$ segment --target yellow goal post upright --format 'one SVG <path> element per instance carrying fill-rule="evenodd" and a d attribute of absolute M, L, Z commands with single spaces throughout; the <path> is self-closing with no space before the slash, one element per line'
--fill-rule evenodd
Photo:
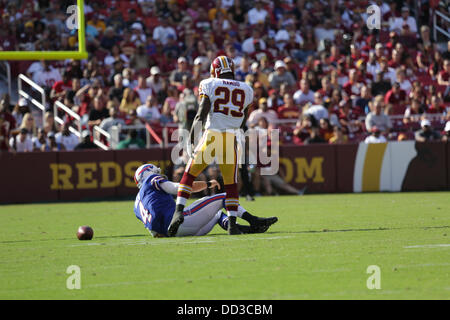
<path fill-rule="evenodd" d="M 88 54 L 86 50 L 85 33 L 84 0 L 77 0 L 77 4 L 78 32 L 78 51 L 0 51 L 0 60 L 64 60 L 69 59 L 82 60 L 88 58 Z"/>

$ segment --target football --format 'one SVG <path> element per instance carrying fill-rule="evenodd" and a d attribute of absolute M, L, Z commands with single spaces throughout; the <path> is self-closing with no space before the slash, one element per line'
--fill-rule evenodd
<path fill-rule="evenodd" d="M 93 238 L 94 232 L 92 228 L 88 226 L 80 226 L 78 229 L 77 234 L 77 238 L 80 240 L 90 240 Z"/>

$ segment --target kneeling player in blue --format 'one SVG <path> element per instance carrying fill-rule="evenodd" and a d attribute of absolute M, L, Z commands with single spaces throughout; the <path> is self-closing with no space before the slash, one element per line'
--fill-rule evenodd
<path fill-rule="evenodd" d="M 179 184 L 169 181 L 162 175 L 159 168 L 151 164 L 145 164 L 138 168 L 134 177 L 136 183 L 139 189 L 140 189 L 135 201 L 134 210 L 136 217 L 141 221 L 154 237 L 168 237 L 167 231 L 173 216 L 175 209 L 175 202 L 172 195 L 177 195 Z M 184 222 L 180 226 L 175 236 L 202 236 L 208 234 L 217 223 L 226 231 L 228 228 L 228 216 L 221 211 L 225 208 L 225 203 L 226 193 L 216 194 L 217 195 L 202 198 L 196 201 L 184 209 Z M 242 233 L 262 233 L 268 230 L 268 228 L 278 220 L 276 217 L 264 218 L 260 218 L 252 215 L 239 205 L 238 210 L 238 217 L 247 221 L 250 225 L 238 225 Z M 194 182 L 193 189 L 193 193 L 201 191 L 207 188 L 212 188 L 220 186 L 216 180 L 212 180 L 208 182 L 199 181 Z"/>

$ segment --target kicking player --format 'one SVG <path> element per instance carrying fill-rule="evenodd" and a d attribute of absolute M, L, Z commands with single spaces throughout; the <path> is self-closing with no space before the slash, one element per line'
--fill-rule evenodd
<path fill-rule="evenodd" d="M 248 106 L 253 102 L 253 90 L 247 83 L 234 80 L 234 61 L 226 56 L 219 56 L 212 63 L 210 68 L 211 78 L 201 81 L 199 88 L 200 103 L 198 112 L 194 120 L 190 134 L 190 145 L 194 143 L 195 128 L 204 123 L 204 134 L 187 165 L 183 176 L 178 187 L 176 209 L 168 231 L 169 236 L 175 235 L 179 227 L 184 222 L 184 207 L 192 192 L 194 180 L 212 162 L 207 155 L 208 150 L 214 150 L 214 157 L 218 164 L 223 177 L 226 196 L 225 203 L 226 210 L 229 217 L 228 232 L 231 235 L 243 233 L 236 225 L 236 219 L 238 215 L 239 199 L 237 184 L 238 156 L 237 152 L 236 131 L 244 126 L 247 118 Z"/>
<path fill-rule="evenodd" d="M 150 164 L 145 164 L 138 168 L 135 174 L 134 179 L 137 186 L 140 189 L 135 201 L 134 210 L 136 217 L 141 220 L 154 237 L 164 237 L 168 236 L 168 228 L 173 216 L 175 208 L 175 202 L 172 196 L 177 194 L 178 188 L 178 183 L 173 183 L 160 174 L 160 168 Z M 221 193 L 213 196 L 205 197 L 194 202 L 183 211 L 184 223 L 178 228 L 177 233 L 173 236 L 202 236 L 208 234 L 217 223 L 225 230 L 228 230 L 228 226 L 229 220 L 227 215 L 221 211 L 225 206 L 226 193 Z M 262 233 L 268 230 L 268 228 L 278 220 L 276 217 L 266 218 L 260 218 L 252 215 L 239 205 L 237 212 L 237 216 L 247 221 L 250 225 L 242 225 L 235 223 L 242 233 Z M 208 182 L 199 181 L 193 182 L 193 192 L 202 191 L 208 187 L 212 188 L 220 186 L 216 180 L 212 180 Z"/>

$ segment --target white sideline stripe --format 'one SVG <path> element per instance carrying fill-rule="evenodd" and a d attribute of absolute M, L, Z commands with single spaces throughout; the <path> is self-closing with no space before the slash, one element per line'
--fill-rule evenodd
<path fill-rule="evenodd" d="M 103 245 L 107 246 L 130 245 L 162 245 L 174 243 L 185 245 L 183 244 L 191 244 L 214 243 L 228 241 L 244 241 L 267 240 L 272 240 L 289 238 L 293 238 L 296 236 L 273 236 L 275 237 L 251 238 L 246 238 L 248 237 L 237 239 L 236 238 L 230 239 L 218 239 L 216 240 L 212 238 L 195 240 L 193 241 L 184 241 L 180 240 L 184 237 L 178 237 L 172 240 L 162 240 L 164 239 L 154 240 L 156 239 L 148 240 L 134 241 L 132 242 L 128 241 L 113 243 L 91 243 L 70 245 L 69 247 L 90 246 L 96 246 Z"/>
<path fill-rule="evenodd" d="M 429 244 L 425 245 L 420 245 L 408 246 L 404 247 L 405 249 L 414 248 L 429 248 L 446 247 L 450 247 L 450 244 Z"/>

